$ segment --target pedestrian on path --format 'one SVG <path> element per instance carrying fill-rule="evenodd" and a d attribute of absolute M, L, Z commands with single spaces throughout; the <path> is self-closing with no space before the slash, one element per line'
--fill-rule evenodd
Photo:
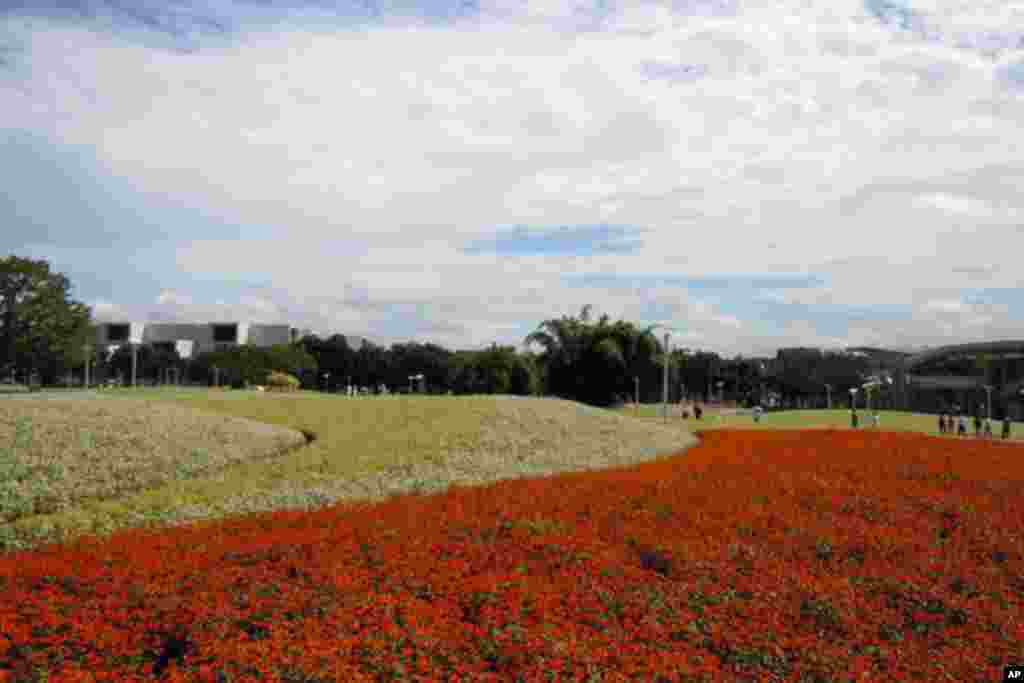
<path fill-rule="evenodd" d="M 944 412 L 940 414 L 938 424 L 940 434 L 945 434 L 947 430 L 946 414 Z"/>
<path fill-rule="evenodd" d="M 1002 426 L 1001 437 L 1003 439 L 1009 439 L 1011 435 L 1011 424 L 1010 419 L 1008 415 L 1004 415 Z"/>
<path fill-rule="evenodd" d="M 858 419 L 858 415 L 855 409 L 851 409 L 851 426 L 853 429 L 857 429 L 859 420 Z"/>
<path fill-rule="evenodd" d="M 973 424 L 976 438 L 981 436 L 982 426 L 982 422 L 979 414 L 977 412 L 973 418 Z"/>
<path fill-rule="evenodd" d="M 958 423 L 958 436 L 963 437 L 967 435 L 967 421 L 965 415 L 960 415 Z"/>
<path fill-rule="evenodd" d="M 879 413 L 875 412 L 872 417 L 872 420 L 873 426 L 877 430 L 880 426 L 880 418 Z"/>

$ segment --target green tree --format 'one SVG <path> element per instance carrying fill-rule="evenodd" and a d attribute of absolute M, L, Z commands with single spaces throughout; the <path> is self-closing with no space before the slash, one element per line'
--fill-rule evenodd
<path fill-rule="evenodd" d="M 301 345 L 289 343 L 271 346 L 264 351 L 265 357 L 264 365 L 268 371 L 275 371 L 285 373 L 300 378 L 307 376 L 315 376 L 318 369 L 318 364 L 316 358 L 305 350 Z"/>
<path fill-rule="evenodd" d="M 51 271 L 48 261 L 12 256 L 0 259 L 0 368 L 8 370 L 12 367 L 39 371 L 44 382 L 51 383 L 65 370 L 83 364 L 86 353 L 85 346 L 92 342 L 91 311 L 87 306 L 70 298 L 71 282 L 62 274 Z"/>
<path fill-rule="evenodd" d="M 538 392 L 537 374 L 533 361 L 528 354 L 517 353 L 514 347 L 493 345 L 483 350 L 466 350 L 454 352 L 448 362 L 447 385 L 455 394 L 496 394 L 533 395 Z"/>
<path fill-rule="evenodd" d="M 526 345 L 534 344 L 542 348 L 539 361 L 543 369 L 545 391 L 556 396 L 603 406 L 611 405 L 633 394 L 634 377 L 640 376 L 645 392 L 651 387 L 657 355 L 662 351 L 648 329 L 638 329 L 631 323 L 619 322 L 611 323 L 607 314 L 593 322 L 591 315 L 592 306 L 583 306 L 580 315 L 544 320 L 525 340 Z"/>
<path fill-rule="evenodd" d="M 442 393 L 448 390 L 448 382 L 451 352 L 437 345 L 430 343 L 407 342 L 393 344 L 387 352 L 388 359 L 385 383 L 395 387 L 407 387 L 409 383 L 408 376 L 422 374 L 427 391 L 431 393 Z"/>
<path fill-rule="evenodd" d="M 356 376 L 357 354 L 349 345 L 345 336 L 340 334 L 335 334 L 324 340 L 315 335 L 308 336 L 299 341 L 298 346 L 315 360 L 316 372 L 306 371 L 295 376 L 300 378 L 306 388 L 320 388 L 329 390 L 346 384 L 351 377 L 354 381 Z M 320 377 L 316 376 L 318 371 Z"/>
<path fill-rule="evenodd" d="M 155 347 L 150 345 L 138 345 L 135 354 L 135 361 L 136 379 L 141 382 L 150 381 L 157 382 L 162 380 L 167 369 L 176 368 L 179 372 L 183 372 L 185 366 L 176 349 L 172 348 Z M 118 347 L 111 355 L 109 361 L 105 364 L 110 374 L 122 378 L 126 384 L 130 384 L 132 377 L 132 345 L 125 344 Z"/>
<path fill-rule="evenodd" d="M 566 316 L 541 322 L 536 330 L 528 335 L 525 340 L 526 345 L 538 345 L 543 349 L 539 358 L 545 369 L 545 392 L 565 398 L 577 398 L 579 388 L 573 371 L 580 368 L 585 328 L 589 315 L 589 307 L 584 307 L 579 318 Z"/>
<path fill-rule="evenodd" d="M 265 348 L 252 346 L 247 344 L 234 348 L 204 353 L 197 357 L 192 364 L 192 370 L 194 374 L 207 377 L 212 383 L 216 377 L 222 385 L 239 386 L 265 384 L 269 373 L 277 371 L 298 377 L 309 375 L 315 376 L 317 369 L 316 359 L 299 344 L 282 344 Z"/>

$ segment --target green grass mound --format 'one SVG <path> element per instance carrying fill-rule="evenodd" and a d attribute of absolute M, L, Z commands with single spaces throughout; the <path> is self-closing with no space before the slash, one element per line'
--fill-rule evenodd
<path fill-rule="evenodd" d="M 403 492 L 431 493 L 445 490 L 452 484 L 482 484 L 504 479 L 627 465 L 679 452 L 697 441 L 677 425 L 648 424 L 616 413 L 557 399 L 486 397 L 383 397 L 349 398 L 304 392 L 273 394 L 254 391 L 176 390 L 110 393 L 107 398 L 84 401 L 18 402 L 0 416 L 0 443 L 17 441 L 19 424 L 33 424 L 31 439 L 36 455 L 57 450 L 64 472 L 51 476 L 49 490 L 65 493 L 27 493 L 35 506 L 0 524 L 0 550 L 12 550 L 139 526 L 164 526 L 266 511 L 319 508 L 337 501 L 384 498 Z M 273 459 L 226 425 L 267 430 L 265 438 L 282 431 L 307 444 Z M 196 451 L 215 454 L 233 444 L 232 457 L 220 456 L 215 467 L 196 467 Z M 71 409 L 76 417 L 64 428 L 58 426 L 57 413 Z M 31 489 L 24 475 L 15 484 L 22 493 Z M 37 456 L 32 472 L 42 472 L 45 464 Z M 79 486 L 90 495 L 69 496 Z"/>

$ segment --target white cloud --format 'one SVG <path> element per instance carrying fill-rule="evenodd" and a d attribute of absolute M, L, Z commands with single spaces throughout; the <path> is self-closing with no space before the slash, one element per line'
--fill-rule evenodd
<path fill-rule="evenodd" d="M 92 310 L 92 315 L 95 320 L 105 322 L 110 322 L 130 319 L 130 314 L 126 308 L 112 302 L 101 300 L 96 300 L 88 304 Z"/>
<path fill-rule="evenodd" d="M 953 195 L 941 193 L 934 193 L 917 197 L 914 201 L 916 205 L 924 207 L 933 207 L 954 214 L 982 219 L 999 217 L 999 212 L 984 201 L 970 197 Z M 1022 214 L 1017 211 L 1011 211 L 1006 216 L 1011 219 L 1016 218 Z"/>
<path fill-rule="evenodd" d="M 157 298 L 156 304 L 167 305 L 180 305 L 187 306 L 192 304 L 193 302 L 192 298 L 186 294 L 184 295 L 174 291 L 163 291 Z"/>
<path fill-rule="evenodd" d="M 996 70 L 1015 59 L 1006 26 L 1022 26 L 1022 3 L 914 3 L 936 40 L 894 30 L 866 14 L 859 5 L 792 3 L 633 3 L 604 17 L 601 31 L 565 31 L 603 14 L 570 2 L 489 3 L 482 19 L 466 24 L 335 31 L 305 27 L 251 29 L 238 39 L 185 55 L 154 50 L 130 39 L 40 19 L 28 29 L 10 25 L 26 46 L 22 80 L 0 80 L 0 127 L 36 129 L 65 144 L 92 147 L 111 175 L 130 178 L 139 190 L 201 207 L 231 224 L 280 226 L 274 240 L 189 240 L 175 250 L 177 268 L 192 277 L 270 281 L 292 301 L 241 300 L 230 315 L 299 316 L 373 335 L 401 304 L 420 310 L 409 319 L 430 319 L 450 342 L 473 343 L 559 312 L 575 312 L 588 297 L 606 309 L 639 315 L 688 293 L 664 290 L 635 295 L 566 289 L 562 275 L 591 272 L 664 273 L 697 277 L 733 273 L 813 273 L 828 279 L 827 286 L 762 291 L 762 300 L 814 306 L 905 305 L 926 315 L 929 305 L 978 284 L 977 268 L 984 264 L 988 287 L 1020 287 L 1015 260 L 1024 250 L 1020 180 L 1024 175 L 1024 98 L 997 85 Z M 508 224 L 589 224 L 602 221 L 644 227 L 644 246 L 634 253 L 587 256 L 501 257 L 461 253 L 464 243 Z M 737 348 L 756 313 L 701 308 L 698 301 L 669 309 L 700 327 L 705 343 Z M 176 292 L 156 304 L 164 314 L 227 315 Z M 976 313 L 974 327 L 1013 330 L 1009 311 Z M 648 77 L 651 65 L 695 67 L 698 78 Z M 883 320 L 855 334 L 910 334 Z M 807 328 L 790 328 L 794 337 L 833 339 Z"/>
<path fill-rule="evenodd" d="M 954 313 L 959 314 L 963 312 L 967 306 L 962 300 L 934 300 L 926 302 L 921 309 L 926 312 L 947 313 Z"/>

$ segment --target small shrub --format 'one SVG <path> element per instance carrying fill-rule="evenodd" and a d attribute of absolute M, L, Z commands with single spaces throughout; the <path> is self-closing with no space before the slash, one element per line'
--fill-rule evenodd
<path fill-rule="evenodd" d="M 270 372 L 267 377 L 267 390 L 272 391 L 298 391 L 301 382 L 295 377 L 287 373 L 277 372 Z"/>

